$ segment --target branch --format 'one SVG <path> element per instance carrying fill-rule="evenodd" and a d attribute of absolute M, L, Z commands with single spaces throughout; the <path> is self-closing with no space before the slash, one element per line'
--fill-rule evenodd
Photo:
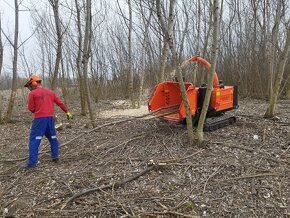
<path fill-rule="evenodd" d="M 29 37 L 28 37 L 16 48 L 18 49 L 19 48 L 24 44 L 35 34 L 39 27 L 40 27 L 41 23 L 38 24 L 38 25 Z"/>
<path fill-rule="evenodd" d="M 1 27 L 1 30 L 3 34 L 10 44 L 11 46 L 15 46 L 14 45 L 13 43 L 5 33 Z"/>
<path fill-rule="evenodd" d="M 286 176 L 286 174 L 284 175 L 281 173 L 275 173 L 271 172 L 269 173 L 255 174 L 242 176 L 240 177 L 235 177 L 222 180 L 219 180 L 217 181 L 218 183 L 223 182 L 231 181 L 236 180 L 251 179 L 251 178 L 266 177 L 275 176 L 277 177 L 282 176 Z"/>
<path fill-rule="evenodd" d="M 290 165 L 290 162 L 286 160 L 270 157 L 264 156 L 266 155 L 261 152 L 256 150 L 257 149 L 247 148 L 242 146 L 234 145 L 229 145 L 225 143 L 221 142 L 212 142 L 212 143 L 221 145 L 225 146 L 229 148 L 234 148 L 247 151 L 253 153 L 253 152 L 257 152 L 257 155 L 261 155 L 260 157 L 265 159 L 268 160 L 272 161 L 276 163 L 282 164 L 283 163 Z"/>
<path fill-rule="evenodd" d="M 145 215 L 147 218 L 147 216 L 158 217 L 164 215 L 170 215 L 174 217 L 179 217 L 192 218 L 196 218 L 199 216 L 190 215 L 181 213 L 174 211 L 167 210 L 165 211 L 149 211 L 145 212 L 141 211 L 139 215 Z"/>
<path fill-rule="evenodd" d="M 202 149 L 185 157 L 177 158 L 176 159 L 162 160 L 161 160 L 157 162 L 161 164 L 163 163 L 167 164 L 167 163 L 180 161 L 183 160 L 187 159 L 200 153 L 206 150 Z"/>
<path fill-rule="evenodd" d="M 68 204 L 69 203 L 75 199 L 81 196 L 93 193 L 99 191 L 107 189 L 116 188 L 118 188 L 122 186 L 127 183 L 137 179 L 143 175 L 158 167 L 155 165 L 151 165 L 153 166 L 148 167 L 134 176 L 128 178 L 121 181 L 118 181 L 113 183 L 109 185 L 105 185 L 103 186 L 90 189 L 85 190 L 79 193 L 74 194 L 74 195 L 67 200 L 61 207 L 61 209 L 64 209 Z"/>

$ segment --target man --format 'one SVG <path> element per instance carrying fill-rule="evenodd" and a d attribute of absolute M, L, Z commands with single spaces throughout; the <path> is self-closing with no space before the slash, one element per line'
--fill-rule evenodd
<path fill-rule="evenodd" d="M 58 149 L 59 145 L 58 141 L 56 137 L 56 132 L 54 124 L 54 102 L 66 113 L 68 121 L 69 120 L 73 119 L 73 115 L 70 113 L 65 105 L 52 90 L 45 88 L 41 86 L 41 79 L 39 76 L 33 75 L 28 80 L 24 86 L 28 88 L 31 92 L 29 93 L 28 100 L 28 108 L 34 115 L 34 119 L 31 126 L 29 142 L 29 156 L 27 164 L 22 168 L 27 169 L 37 166 L 39 146 L 41 142 L 43 135 L 45 135 L 49 141 L 51 146 L 51 155 L 52 161 L 57 162 L 58 160 Z"/>

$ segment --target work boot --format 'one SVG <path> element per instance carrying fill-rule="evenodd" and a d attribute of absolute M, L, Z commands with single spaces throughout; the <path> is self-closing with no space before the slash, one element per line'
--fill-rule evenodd
<path fill-rule="evenodd" d="M 20 167 L 20 169 L 24 171 L 32 169 L 36 167 L 37 166 L 33 166 L 31 165 L 26 164 Z"/>
<path fill-rule="evenodd" d="M 57 158 L 51 160 L 53 161 L 51 162 L 58 163 L 59 159 Z"/>

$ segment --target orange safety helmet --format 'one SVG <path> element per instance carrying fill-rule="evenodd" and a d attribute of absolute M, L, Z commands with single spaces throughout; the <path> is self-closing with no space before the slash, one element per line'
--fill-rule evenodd
<path fill-rule="evenodd" d="M 37 87 L 38 83 L 36 82 L 40 82 L 42 80 L 39 76 L 35 75 L 31 75 L 33 76 L 30 76 L 28 80 L 24 86 L 25 87 L 27 87 L 31 84 L 33 87 Z"/>

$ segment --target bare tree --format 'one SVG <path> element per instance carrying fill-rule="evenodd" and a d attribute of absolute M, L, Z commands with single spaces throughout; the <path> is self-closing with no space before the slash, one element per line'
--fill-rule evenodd
<path fill-rule="evenodd" d="M 189 26 L 189 14 L 187 10 L 186 11 L 186 6 L 183 2 L 183 9 L 182 11 L 185 16 L 184 28 L 183 29 L 181 33 L 182 33 L 180 37 L 182 39 L 178 40 L 180 41 L 179 49 L 179 53 L 178 60 L 181 60 L 183 55 L 185 43 L 185 40 L 188 32 Z M 181 23 L 180 21 L 179 23 Z"/>
<path fill-rule="evenodd" d="M 56 89 L 57 83 L 58 71 L 59 71 L 62 55 L 62 35 L 60 18 L 59 13 L 59 0 L 49 0 L 49 2 L 52 7 L 54 13 L 55 27 L 56 29 L 57 41 L 56 56 L 53 75 L 51 82 L 51 87 L 54 91 Z"/>
<path fill-rule="evenodd" d="M 10 97 L 6 113 L 5 118 L 4 118 L 6 122 L 10 122 L 12 117 L 13 110 L 14 104 L 16 98 L 17 86 L 17 70 L 18 50 L 18 45 L 19 25 L 19 9 L 18 0 L 14 0 L 15 10 L 15 24 L 14 37 L 14 41 L 12 44 L 10 41 L 12 48 L 13 46 L 13 53 L 12 78 L 12 85 Z"/>
<path fill-rule="evenodd" d="M 64 64 L 65 66 L 65 61 L 62 57 L 61 60 L 61 84 L 62 96 L 65 104 L 67 105 L 68 99 L 67 81 L 68 77 L 69 79 L 68 75 L 64 75 L 67 74 L 64 72 L 66 72 L 65 68 Z"/>
<path fill-rule="evenodd" d="M 76 13 L 77 19 L 76 18 L 78 33 L 78 39 L 77 44 L 78 48 L 76 60 L 76 66 L 77 70 L 79 87 L 80 97 L 81 111 L 81 115 L 85 116 L 86 114 L 86 104 L 84 80 L 84 78 L 81 65 L 81 57 L 83 48 L 82 44 L 83 38 L 82 34 L 81 21 L 81 16 L 80 9 L 79 5 L 78 0 L 75 0 Z"/>
<path fill-rule="evenodd" d="M 128 59 L 127 63 L 128 73 L 128 89 L 129 97 L 131 101 L 132 108 L 135 108 L 135 104 L 133 86 L 133 70 L 132 51 L 132 31 L 133 27 L 132 14 L 132 9 L 131 0 L 127 0 L 128 6 L 129 14 L 128 37 L 128 55 L 127 59 Z"/>
<path fill-rule="evenodd" d="M 164 38 L 167 42 L 171 51 L 173 57 L 174 67 L 178 78 L 180 90 L 181 92 L 185 107 L 186 115 L 187 130 L 189 139 L 189 143 L 192 145 L 194 140 L 192 118 L 190 111 L 189 103 L 188 98 L 183 80 L 182 71 L 181 73 L 182 68 L 179 63 L 178 61 L 178 57 L 176 48 L 171 34 L 171 25 L 173 25 L 174 17 L 173 13 L 174 11 L 174 6 L 176 2 L 176 0 L 170 0 L 169 12 L 168 23 L 172 23 L 170 24 L 168 29 L 166 26 L 161 11 L 161 5 L 160 0 L 156 0 L 156 8 L 158 19 L 160 23 L 162 31 L 164 35 Z M 185 61 L 184 65 L 187 63 Z"/>
<path fill-rule="evenodd" d="M 271 97 L 273 94 L 273 81 L 275 66 L 276 59 L 275 55 L 278 45 L 278 39 L 279 27 L 281 22 L 282 16 L 282 0 L 278 0 L 277 3 L 276 13 L 274 23 L 272 30 L 271 38 L 269 48 L 269 59 L 268 57 L 269 63 L 269 93 Z"/>
<path fill-rule="evenodd" d="M 161 53 L 159 67 L 158 77 L 158 82 L 163 82 L 165 77 L 165 69 L 169 53 L 170 45 L 168 44 L 169 42 L 164 33 L 162 35 L 162 44 L 163 42 Z M 173 12 L 175 1 L 170 1 L 169 12 L 169 14 L 167 18 L 166 15 L 164 15 L 167 22 L 163 21 L 163 25 L 165 26 L 161 26 L 162 31 L 164 31 L 164 27 L 168 33 L 169 37 L 170 36 L 172 35 L 173 27 Z M 162 15 L 162 10 L 160 0 L 156 0 L 156 6 L 158 21 L 163 20 Z"/>
<path fill-rule="evenodd" d="M 274 85 L 272 94 L 270 97 L 269 105 L 264 116 L 266 118 L 270 118 L 274 116 L 275 111 L 281 85 L 283 77 L 285 67 L 287 59 L 290 49 L 290 26 L 288 26 L 287 33 L 287 35 L 284 47 L 281 54 L 280 59 L 278 66 L 278 69 L 276 79 Z M 289 22 L 287 23 L 290 23 L 290 19 Z"/>
<path fill-rule="evenodd" d="M 209 76 L 207 88 L 206 93 L 204 100 L 202 110 L 199 119 L 197 130 L 198 139 L 198 143 L 201 144 L 203 141 L 203 128 L 205 120 L 209 105 L 211 93 L 213 88 L 213 83 L 216 65 L 217 58 L 218 54 L 218 49 L 219 33 L 219 29 L 220 9 L 220 4 L 219 0 L 214 0 L 213 7 L 213 20 L 214 18 L 213 25 L 213 39 L 212 43 L 211 60 L 210 74 Z"/>
<path fill-rule="evenodd" d="M 92 28 L 92 24 L 91 5 L 91 0 L 86 0 L 86 11 L 85 26 L 85 30 L 83 46 L 83 52 L 82 59 L 83 67 L 84 83 L 85 97 L 86 95 L 87 104 L 89 112 L 90 119 L 93 127 L 95 127 L 95 114 L 92 108 L 91 98 L 89 90 L 88 65 L 90 57 L 91 48 Z"/>
<path fill-rule="evenodd" d="M 123 12 L 119 3 L 119 0 L 117 1 L 119 9 L 121 13 L 121 15 L 128 30 L 127 39 L 128 39 L 126 59 L 126 64 L 127 78 L 128 90 L 127 90 L 129 98 L 130 99 L 132 108 L 135 108 L 135 103 L 133 87 L 133 69 L 132 50 L 132 36 L 133 26 L 132 11 L 132 5 L 131 0 L 126 0 L 126 1 L 128 5 L 128 10 L 129 16 L 127 19 Z"/>
<path fill-rule="evenodd" d="M 145 64 L 146 52 L 148 48 L 149 38 L 149 27 L 151 20 L 153 10 L 151 10 L 150 9 L 150 13 L 148 19 L 144 16 L 146 16 L 143 10 L 144 10 L 142 4 L 140 0 L 140 2 L 142 17 L 143 21 L 145 26 L 143 34 L 142 48 L 141 52 L 140 71 L 139 77 L 140 79 L 139 90 L 139 94 L 138 98 L 137 107 L 140 108 L 141 102 L 141 98 L 143 91 L 144 80 L 145 74 Z M 151 9 L 154 7 L 152 5 Z"/>

